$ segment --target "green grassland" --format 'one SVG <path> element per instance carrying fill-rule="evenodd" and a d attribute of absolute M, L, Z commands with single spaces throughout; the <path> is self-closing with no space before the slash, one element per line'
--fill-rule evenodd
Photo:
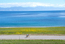
<path fill-rule="evenodd" d="M 0 44 L 65 44 L 65 40 L 0 40 Z"/>
<path fill-rule="evenodd" d="M 46 34 L 50 34 L 61 35 L 65 35 L 65 27 L 28 27 L 24 28 L 26 27 L 22 27 L 20 28 L 0 28 L 0 35 L 13 35 L 26 34 L 39 34 L 37 35 L 44 34 L 42 35 Z"/>

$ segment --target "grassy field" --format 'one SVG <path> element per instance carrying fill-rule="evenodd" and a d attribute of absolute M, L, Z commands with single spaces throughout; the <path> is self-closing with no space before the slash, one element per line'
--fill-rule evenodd
<path fill-rule="evenodd" d="M 0 44 L 65 44 L 65 40 L 0 40 Z"/>
<path fill-rule="evenodd" d="M 16 34 L 14 35 L 18 34 L 16 35 L 21 34 L 39 34 L 37 35 L 42 34 L 58 34 L 65 35 L 65 27 L 42 27 L 44 28 L 40 27 L 38 28 L 0 28 L 0 35 L 12 35 Z"/>

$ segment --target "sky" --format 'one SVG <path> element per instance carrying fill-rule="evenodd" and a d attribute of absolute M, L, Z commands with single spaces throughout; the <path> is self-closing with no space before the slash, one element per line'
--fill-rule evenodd
<path fill-rule="evenodd" d="M 65 0 L 0 0 L 0 6 L 5 6 L 5 4 L 10 3 L 12 3 L 9 5 L 13 6 L 11 5 L 18 5 L 15 3 L 22 3 L 20 4 L 24 3 L 27 3 L 25 4 L 31 3 L 29 5 L 33 4 L 32 3 L 36 4 L 41 3 L 39 4 L 44 4 L 48 5 L 46 4 L 52 5 L 56 5 L 56 6 L 60 5 L 63 6 L 64 5 L 65 7 Z M 4 4 L 3 5 L 3 3 L 4 3 Z M 21 6 L 22 5 L 20 5 L 20 6 Z"/>
<path fill-rule="evenodd" d="M 65 0 L 0 0 L 0 3 L 12 3 L 19 2 L 17 3 L 22 2 L 37 2 L 46 3 L 57 4 L 65 4 Z"/>
<path fill-rule="evenodd" d="M 62 8 L 63 7 L 64 9 L 65 5 L 65 0 L 0 0 L 0 6 L 1 8 L 5 8 L 18 7 L 40 7 L 38 6 L 45 7 L 57 7 L 58 9 L 58 7 Z"/>

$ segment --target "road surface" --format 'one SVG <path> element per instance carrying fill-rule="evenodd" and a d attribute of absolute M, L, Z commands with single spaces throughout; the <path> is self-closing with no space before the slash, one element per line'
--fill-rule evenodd
<path fill-rule="evenodd" d="M 16 39 L 20 39 L 29 40 L 36 40 L 34 39 L 38 40 L 36 39 L 48 40 L 52 40 L 50 39 L 57 40 L 65 40 L 65 36 L 53 36 L 47 35 L 49 36 L 45 35 L 30 35 L 30 36 L 26 38 L 26 35 L 0 35 L 0 40 L 5 39 L 3 40 L 7 40 L 14 39 L 12 40 Z"/>

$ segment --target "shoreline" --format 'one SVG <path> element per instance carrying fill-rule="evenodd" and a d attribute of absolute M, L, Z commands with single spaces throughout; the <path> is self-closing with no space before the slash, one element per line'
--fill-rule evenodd
<path fill-rule="evenodd" d="M 65 26 L 23 26 L 21 27 L 0 27 L 1 28 L 42 28 L 53 27 L 65 27 Z"/>

